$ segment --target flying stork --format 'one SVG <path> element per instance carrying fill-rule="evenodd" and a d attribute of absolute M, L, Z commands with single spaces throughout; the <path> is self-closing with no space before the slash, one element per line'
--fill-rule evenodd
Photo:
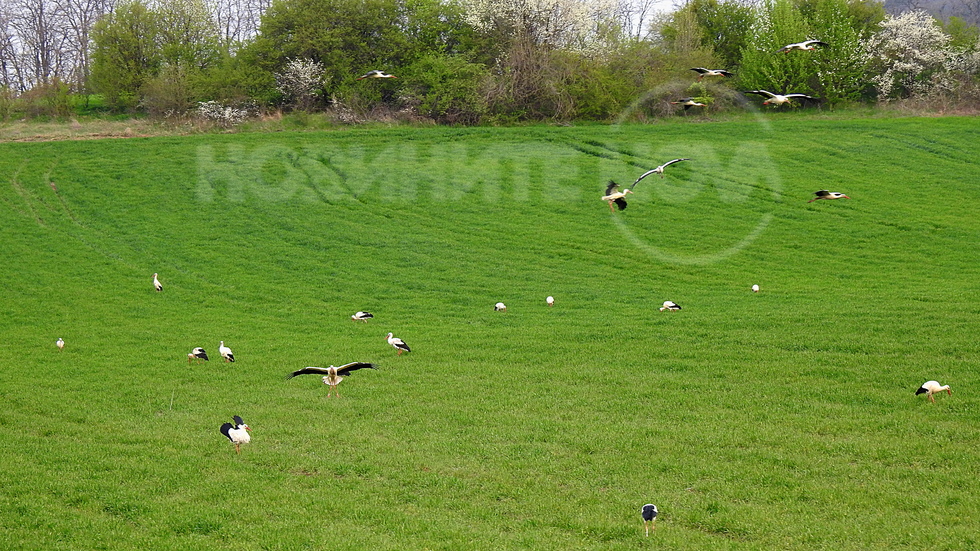
<path fill-rule="evenodd" d="M 366 323 L 370 319 L 374 317 L 372 313 L 362 311 L 358 311 L 353 315 L 351 316 L 352 320 L 358 321 L 358 320 L 362 321 Z"/>
<path fill-rule="evenodd" d="M 712 70 L 700 67 L 696 68 L 692 68 L 689 70 L 695 71 L 699 73 L 698 81 L 701 81 L 705 76 L 713 77 L 718 76 L 727 77 L 731 77 L 735 75 L 727 70 Z"/>
<path fill-rule="evenodd" d="M 780 49 L 775 53 L 786 53 L 795 50 L 802 50 L 806 51 L 811 50 L 815 50 L 817 46 L 829 46 L 828 43 L 818 40 L 808 40 L 803 42 L 788 44 Z"/>
<path fill-rule="evenodd" d="M 197 347 L 192 350 L 192 352 L 187 354 L 188 362 L 190 364 L 192 360 L 196 360 L 199 363 L 202 359 L 205 361 L 209 361 L 206 351 L 201 347 Z"/>
<path fill-rule="evenodd" d="M 843 198 L 846 199 L 851 199 L 846 195 L 839 192 L 833 192 L 826 190 L 821 190 L 813 193 L 817 196 L 807 202 L 810 203 L 817 200 L 834 200 Z"/>
<path fill-rule="evenodd" d="M 398 352 L 399 357 L 402 352 L 411 352 L 411 350 L 407 344 L 401 339 L 393 336 L 393 333 L 389 332 L 386 338 L 389 344 L 395 348 Z"/>
<path fill-rule="evenodd" d="M 615 203 L 621 211 L 627 209 L 627 203 L 624 198 L 626 194 L 633 193 L 631 189 L 628 188 L 622 191 L 619 191 L 619 185 L 610 179 L 605 192 L 605 194 L 601 199 L 608 202 L 611 212 L 614 212 L 613 205 Z"/>
<path fill-rule="evenodd" d="M 647 504 L 642 506 L 641 511 L 641 515 L 643 519 L 647 538 L 649 535 L 651 525 L 655 530 L 655 522 L 658 512 L 656 505 L 652 504 Z"/>
<path fill-rule="evenodd" d="M 685 111 L 686 111 L 692 107 L 704 107 L 708 105 L 697 101 L 691 97 L 686 98 L 682 98 L 677 101 L 672 101 L 671 104 L 676 105 L 682 105 Z"/>
<path fill-rule="evenodd" d="M 234 415 L 233 419 L 235 423 L 224 423 L 220 428 L 220 432 L 226 436 L 231 442 L 235 444 L 236 453 L 240 453 L 240 448 L 241 444 L 246 444 L 250 442 L 250 436 L 248 433 L 252 430 L 244 422 L 240 416 Z"/>
<path fill-rule="evenodd" d="M 235 360 L 234 356 L 230 348 L 225 346 L 223 341 L 220 341 L 219 348 L 219 353 L 225 360 L 225 362 L 234 362 Z"/>
<path fill-rule="evenodd" d="M 158 274 L 154 272 L 153 277 L 153 283 L 155 288 L 157 292 L 161 292 L 163 289 L 163 287 L 158 278 Z"/>
<path fill-rule="evenodd" d="M 387 78 L 398 78 L 391 74 L 387 74 L 380 70 L 373 70 L 357 78 L 356 80 L 368 79 Z"/>
<path fill-rule="evenodd" d="M 763 103 L 763 105 L 782 105 L 787 103 L 794 99 L 799 99 L 815 101 L 820 101 L 816 98 L 802 93 L 780 94 L 775 94 L 765 90 L 754 90 L 743 92 L 747 94 L 754 94 L 764 96 L 768 98 Z"/>
<path fill-rule="evenodd" d="M 651 174 L 659 174 L 664 179 L 664 171 L 666 167 L 672 164 L 683 161 L 688 161 L 692 159 L 688 158 L 678 158 L 669 161 L 661 165 L 642 174 L 630 187 L 631 190 L 638 183 L 647 176 Z"/>
<path fill-rule="evenodd" d="M 917 389 L 915 393 L 917 395 L 925 393 L 931 402 L 935 403 L 934 394 L 946 391 L 950 396 L 952 393 L 949 385 L 941 385 L 938 381 L 926 381 L 922 386 Z"/>
<path fill-rule="evenodd" d="M 336 397 L 340 397 L 338 385 L 342 382 L 343 378 L 350 374 L 352 371 L 364 368 L 376 369 L 375 365 L 371 363 L 361 362 L 352 362 L 341 366 L 330 366 L 326 368 L 320 367 L 307 367 L 290 373 L 286 378 L 287 380 L 300 375 L 309 374 L 318 374 L 323 375 L 322 379 L 323 383 L 329 386 L 327 398 L 331 397 L 331 392 L 336 391 Z"/>
<path fill-rule="evenodd" d="M 678 311 L 682 309 L 681 306 L 669 300 L 663 302 L 663 306 L 658 310 L 663 311 Z"/>

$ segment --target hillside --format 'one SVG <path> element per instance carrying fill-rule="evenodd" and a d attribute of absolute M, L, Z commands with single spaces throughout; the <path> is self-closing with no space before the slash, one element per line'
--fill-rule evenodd
<path fill-rule="evenodd" d="M 974 118 L 833 120 L 788 115 L 748 121 L 564 128 L 407 128 L 0 144 L 0 394 L 0 548 L 15 549 L 631 549 L 647 546 L 672 549 L 973 549 L 980 531 L 978 321 L 980 294 L 977 144 L 980 132 Z M 295 368 L 375 361 L 380 369 L 354 372 L 333 399 L 315 375 L 283 380 Z M 626 211 L 612 213 L 599 198 L 609 178 L 627 186 L 644 171 L 673 157 L 691 158 L 637 184 Z M 252 439 L 239 456 L 217 428 L 237 413 L 252 427 Z M 654 536 L 644 539 L 639 507 L 652 501 L 662 510 Z M 933 404 L 913 391 L 929 378 L 953 387 Z M 819 188 L 845 192 L 850 200 L 807 202 Z M 399 357 L 383 338 L 390 330 L 414 350 Z M 188 366 L 185 355 L 196 345 L 207 349 L 212 361 Z M 233 365 L 217 358 L 219 339 L 236 352 Z M 359 309 L 376 314 L 368 324 L 349 319 Z M 668 298 L 684 306 L 680 312 L 658 311 Z M 151 287 L 157 272 L 165 291 Z"/>

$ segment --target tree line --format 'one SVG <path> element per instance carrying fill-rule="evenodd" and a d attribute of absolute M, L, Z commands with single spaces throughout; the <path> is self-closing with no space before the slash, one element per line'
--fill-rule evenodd
<path fill-rule="evenodd" d="M 642 119 L 680 112 L 672 101 L 689 96 L 705 106 L 692 109 L 723 110 L 744 101 L 737 89 L 809 94 L 827 106 L 914 98 L 974 105 L 979 104 L 980 30 L 957 16 L 941 21 L 918 9 L 891 14 L 876 0 L 689 0 L 669 13 L 655 13 L 653 0 L 11 0 L 0 7 L 0 118 L 16 114 L 67 115 L 82 102 L 95 101 L 106 110 L 164 117 L 200 116 L 229 124 L 263 110 L 324 111 L 348 121 L 390 117 L 453 123 L 508 122 L 531 120 L 609 120 L 625 112 Z M 826 43 L 813 51 L 777 52 L 782 45 L 814 38 Z M 735 76 L 698 79 L 693 67 L 728 70 Z M 371 80 L 357 78 L 371 69 L 385 70 L 398 78 Z"/>

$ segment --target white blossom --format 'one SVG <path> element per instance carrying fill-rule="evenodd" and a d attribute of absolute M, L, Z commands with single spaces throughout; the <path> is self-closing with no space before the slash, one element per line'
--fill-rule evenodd
<path fill-rule="evenodd" d="M 903 89 L 911 96 L 922 95 L 951 89 L 954 84 L 952 73 L 953 52 L 949 48 L 951 38 L 937 25 L 933 17 L 924 11 L 911 11 L 894 16 L 890 16 L 882 23 L 879 31 L 864 43 L 865 51 L 871 62 L 880 68 L 880 72 L 870 79 L 879 92 L 879 97 L 886 98 Z"/>
<path fill-rule="evenodd" d="M 524 36 L 539 44 L 588 52 L 597 50 L 602 47 L 604 25 L 615 21 L 620 9 L 617 0 L 460 0 L 467 22 L 476 28 L 485 31 L 494 30 Z"/>
<path fill-rule="evenodd" d="M 216 101 L 208 101 L 206 102 L 199 102 L 196 111 L 199 117 L 227 127 L 234 126 L 243 122 L 251 115 L 251 110 L 247 108 L 237 108 L 224 105 Z"/>
<path fill-rule="evenodd" d="M 309 59 L 294 59 L 287 62 L 282 73 L 275 73 L 277 88 L 281 93 L 302 108 L 308 108 L 317 95 L 321 92 L 325 81 L 323 64 Z"/>

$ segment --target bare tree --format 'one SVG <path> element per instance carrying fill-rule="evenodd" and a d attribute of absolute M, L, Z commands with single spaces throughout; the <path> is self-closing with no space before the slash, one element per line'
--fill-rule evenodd
<path fill-rule="evenodd" d="M 68 61 L 69 67 L 63 78 L 72 83 L 76 90 L 81 91 L 85 90 L 90 69 L 90 61 L 89 34 L 96 21 L 111 10 L 114 4 L 114 0 L 61 0 L 64 9 L 66 26 L 66 32 L 69 48 L 64 54 Z"/>
<path fill-rule="evenodd" d="M 31 86 L 48 82 L 53 78 L 62 76 L 61 71 L 65 63 L 66 27 L 64 9 L 55 3 L 44 0 L 15 0 L 13 4 L 15 12 L 12 25 L 15 30 L 21 50 L 19 56 L 21 61 L 23 77 L 27 85 Z"/>

